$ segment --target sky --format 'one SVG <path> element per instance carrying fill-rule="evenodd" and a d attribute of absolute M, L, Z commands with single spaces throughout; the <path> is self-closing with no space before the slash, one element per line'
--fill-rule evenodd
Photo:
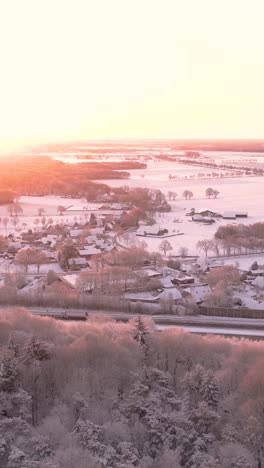
<path fill-rule="evenodd" d="M 24 144 L 79 139 L 122 138 L 264 138 L 264 4 L 262 0 L 0 0 L 0 147 Z"/>

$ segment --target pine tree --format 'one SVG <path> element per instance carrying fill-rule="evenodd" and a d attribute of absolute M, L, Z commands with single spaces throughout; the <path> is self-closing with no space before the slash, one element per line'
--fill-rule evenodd
<path fill-rule="evenodd" d="M 17 357 L 19 352 L 19 349 L 14 332 L 11 332 L 9 336 L 8 347 L 9 350 L 13 353 L 14 357 Z"/>
<path fill-rule="evenodd" d="M 17 386 L 18 372 L 17 364 L 17 360 L 9 353 L 4 353 L 1 364 L 0 365 L 0 389 L 1 391 L 11 393 L 15 391 Z"/>
<path fill-rule="evenodd" d="M 50 359 L 50 354 L 46 343 L 40 340 L 35 336 L 32 336 L 26 344 L 24 350 L 25 348 L 25 353 L 24 360 L 27 361 L 37 361 L 41 362 Z"/>
<path fill-rule="evenodd" d="M 27 365 L 30 373 L 29 384 L 30 387 L 29 392 L 32 399 L 31 411 L 32 415 L 32 424 L 34 427 L 37 423 L 39 404 L 40 401 L 39 396 L 39 388 L 38 384 L 41 374 L 42 370 L 41 363 L 42 363 L 50 359 L 51 357 L 46 343 L 40 340 L 36 336 L 32 336 L 26 344 L 24 349 L 25 353 L 23 359 L 23 363 Z"/>
<path fill-rule="evenodd" d="M 10 468 L 21 468 L 22 466 L 22 464 L 26 457 L 25 453 L 18 449 L 17 447 L 13 446 L 11 450 L 10 454 L 8 458 L 8 463 L 7 467 Z"/>
<path fill-rule="evenodd" d="M 140 316 L 138 316 L 135 320 L 133 329 L 132 330 L 132 335 L 134 339 L 139 345 L 141 348 L 143 352 L 144 358 L 144 365 L 146 365 L 148 361 L 150 348 L 150 332 L 148 328 Z"/>
<path fill-rule="evenodd" d="M 201 395 L 208 406 L 216 410 L 218 406 L 219 400 L 219 386 L 214 376 L 213 372 L 209 370 L 210 371 L 207 371 L 203 377 L 200 390 Z"/>

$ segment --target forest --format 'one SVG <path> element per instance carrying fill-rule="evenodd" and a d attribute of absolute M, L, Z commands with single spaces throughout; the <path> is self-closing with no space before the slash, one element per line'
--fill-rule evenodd
<path fill-rule="evenodd" d="M 263 468 L 264 420 L 264 380 L 263 367 L 264 347 L 262 342 L 193 335 L 176 328 L 156 332 L 152 321 L 139 317 L 126 324 L 116 323 L 106 316 L 98 315 L 81 324 L 66 323 L 48 318 L 35 317 L 23 309 L 1 311 L 0 324 L 1 363 L 0 368 L 0 464 L 1 468 L 180 468 Z"/>
<path fill-rule="evenodd" d="M 14 191 L 19 195 L 51 195 L 86 196 L 92 199 L 99 194 L 109 193 L 110 189 L 106 184 L 97 184 L 91 180 L 110 179 L 125 179 L 129 178 L 128 169 L 146 168 L 145 164 L 133 161 L 107 162 L 88 162 L 76 164 L 67 164 L 60 161 L 56 161 L 44 156 L 18 157 L 12 156 L 12 159 L 2 159 L 0 162 L 0 185 L 2 190 Z"/>

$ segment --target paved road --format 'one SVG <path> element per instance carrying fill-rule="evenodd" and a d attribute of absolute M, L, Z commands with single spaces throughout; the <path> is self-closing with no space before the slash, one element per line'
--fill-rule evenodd
<path fill-rule="evenodd" d="M 193 316 L 186 316 L 182 317 L 169 315 L 156 315 L 151 317 L 155 323 L 158 330 L 162 330 L 173 326 L 177 326 L 193 333 L 208 334 L 216 334 L 238 336 L 257 337 L 264 338 L 264 319 L 232 318 L 223 317 Z M 102 314 L 108 315 L 114 319 L 120 321 L 127 321 L 139 315 L 133 314 L 122 312 L 117 312 L 101 311 L 82 309 L 73 309 L 67 310 L 59 308 L 32 307 L 28 308 L 33 314 L 53 317 L 58 319 L 71 320 L 85 320 L 90 317 L 88 316 Z M 139 314 L 144 317 L 150 317 L 149 315 Z M 0 308 L 4 309 L 9 308 L 1 306 Z"/>

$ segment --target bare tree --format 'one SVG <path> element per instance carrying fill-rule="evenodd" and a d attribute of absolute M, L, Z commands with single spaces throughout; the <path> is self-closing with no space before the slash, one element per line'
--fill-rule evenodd
<path fill-rule="evenodd" d="M 193 194 L 194 195 L 192 191 L 188 190 L 186 190 L 183 192 L 183 196 L 186 200 L 189 199 L 193 198 Z"/>
<path fill-rule="evenodd" d="M 210 188 L 207 188 L 205 192 L 206 196 L 206 197 L 210 199 L 212 196 L 213 198 L 214 191 L 213 189 L 209 187 Z"/>
<path fill-rule="evenodd" d="M 64 216 L 63 215 L 66 210 L 67 209 L 63 206 L 59 205 L 57 208 L 57 212 L 58 212 L 60 216 Z"/>
<path fill-rule="evenodd" d="M 38 216 L 40 217 L 45 213 L 45 209 L 43 207 L 39 207 L 41 208 L 38 208 Z"/>
<path fill-rule="evenodd" d="M 188 254 L 188 248 L 184 246 L 180 246 L 182 247 L 179 247 L 178 252 L 181 257 L 186 257 Z"/>
<path fill-rule="evenodd" d="M 23 249 L 16 254 L 15 259 L 15 264 L 19 265 L 23 265 L 25 267 L 25 271 L 27 274 L 28 270 L 28 267 L 31 262 L 31 256 L 29 250 L 30 249 Z"/>
<path fill-rule="evenodd" d="M 213 197 L 213 198 L 217 198 L 217 196 L 218 196 L 220 192 L 219 191 L 214 189 L 210 187 L 206 189 L 205 193 L 207 198 L 209 198 L 209 199 Z"/>
<path fill-rule="evenodd" d="M 216 197 L 218 196 L 220 192 L 218 190 L 214 190 L 213 193 L 214 198 L 218 198 Z"/>
<path fill-rule="evenodd" d="M 3 223 L 5 227 L 5 231 L 7 228 L 7 227 L 9 220 L 6 216 L 4 219 L 3 217 Z"/>
<path fill-rule="evenodd" d="M 207 257 L 208 251 L 216 249 L 215 248 L 214 241 L 211 239 L 205 239 L 197 242 L 196 247 L 200 250 L 204 251 L 204 252 Z"/>
<path fill-rule="evenodd" d="M 172 246 L 168 240 L 164 239 L 160 244 L 159 246 L 159 250 L 166 256 L 168 251 L 169 251 L 173 250 Z"/>

